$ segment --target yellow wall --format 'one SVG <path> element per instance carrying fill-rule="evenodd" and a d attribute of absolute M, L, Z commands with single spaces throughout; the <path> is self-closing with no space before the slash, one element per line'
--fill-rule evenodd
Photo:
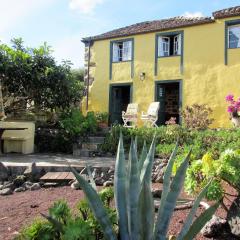
<path fill-rule="evenodd" d="M 156 77 L 154 73 L 155 45 L 155 37 L 156 33 L 151 33 L 139 35 L 131 36 L 134 40 L 134 76 L 131 80 L 131 63 L 127 62 L 113 63 L 112 72 L 112 80 L 109 79 L 110 57 L 110 41 L 116 39 L 95 41 L 91 49 L 92 54 L 91 61 L 96 63 L 95 69 L 91 70 L 95 80 L 90 88 L 89 97 L 89 111 L 108 111 L 109 107 L 109 84 L 133 82 L 133 102 L 139 103 L 140 111 L 146 111 L 150 102 L 154 101 L 155 87 L 155 81 L 164 80 L 172 80 L 181 79 L 183 86 L 183 108 L 187 105 L 191 105 L 195 103 L 204 104 L 208 104 L 213 110 L 213 117 L 215 120 L 212 127 L 227 127 L 231 126 L 226 108 L 225 97 L 228 93 L 232 93 L 238 97 L 240 94 L 240 49 L 232 49 L 228 50 L 228 65 L 224 65 L 225 24 L 225 20 L 240 19 L 239 17 L 225 19 L 218 20 L 214 23 L 206 24 L 179 29 L 184 31 L 184 65 L 184 71 L 181 75 L 180 68 L 180 57 L 167 57 L 158 59 L 158 73 Z M 139 77 L 141 72 L 146 72 L 146 79 L 142 82 Z M 86 100 L 83 103 L 83 109 L 85 109 Z"/>

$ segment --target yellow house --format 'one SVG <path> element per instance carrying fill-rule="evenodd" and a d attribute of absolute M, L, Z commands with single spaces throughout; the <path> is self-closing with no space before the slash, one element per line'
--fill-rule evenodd
<path fill-rule="evenodd" d="M 229 92 L 240 97 L 240 6 L 214 12 L 212 17 L 191 18 L 183 17 L 177 17 L 166 19 L 139 23 L 118 29 L 99 35 L 82 39 L 85 44 L 85 79 L 87 86 L 87 95 L 83 102 L 82 107 L 84 111 L 92 111 L 109 112 L 111 122 L 121 122 L 121 111 L 125 110 L 128 102 L 135 102 L 139 104 L 140 111 L 146 111 L 150 103 L 154 101 L 160 101 L 159 124 L 164 124 L 171 116 L 176 117 L 178 122 L 182 122 L 178 111 L 186 106 L 196 103 L 201 104 L 206 104 L 213 109 L 213 116 L 215 120 L 212 127 L 230 127 L 229 117 L 226 108 L 225 97 Z"/>

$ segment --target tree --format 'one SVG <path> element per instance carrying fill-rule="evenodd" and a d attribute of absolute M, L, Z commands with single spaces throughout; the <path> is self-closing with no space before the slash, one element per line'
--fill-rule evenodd
<path fill-rule="evenodd" d="M 67 61 L 63 61 L 61 64 L 57 64 L 55 60 L 51 55 L 52 51 L 50 47 L 45 43 L 38 48 L 29 48 L 24 46 L 22 39 L 13 39 L 11 44 L 14 44 L 10 47 L 5 44 L 0 44 L 0 80 L 2 84 L 2 91 L 4 107 L 7 113 L 18 112 L 23 110 L 40 111 L 63 109 L 67 108 L 79 102 L 83 95 L 84 85 L 82 79 L 76 76 L 76 74 L 71 71 L 71 62 Z"/>

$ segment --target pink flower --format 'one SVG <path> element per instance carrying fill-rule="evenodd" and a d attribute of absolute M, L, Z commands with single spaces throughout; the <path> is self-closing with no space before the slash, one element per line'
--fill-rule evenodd
<path fill-rule="evenodd" d="M 231 102 L 234 100 L 234 95 L 232 94 L 230 94 L 226 96 L 226 101 Z"/>
<path fill-rule="evenodd" d="M 235 110 L 234 106 L 228 106 L 227 110 L 230 114 L 231 113 L 235 112 Z"/>

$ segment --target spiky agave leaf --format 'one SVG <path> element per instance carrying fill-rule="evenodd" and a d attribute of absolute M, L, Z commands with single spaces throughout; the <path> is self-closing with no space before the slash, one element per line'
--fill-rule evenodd
<path fill-rule="evenodd" d="M 107 240 L 117 240 L 117 238 L 112 226 L 111 222 L 102 202 L 98 194 L 97 193 L 89 183 L 80 175 L 79 175 L 75 169 L 71 167 L 71 170 L 75 176 L 85 194 L 88 201 L 90 207 L 93 212 L 95 217 L 98 221 L 103 231 L 104 235 Z"/>
<path fill-rule="evenodd" d="M 201 230 L 205 225 L 212 217 L 213 215 L 216 211 L 219 206 L 221 201 L 217 202 L 212 206 L 203 212 L 194 222 L 191 226 L 187 233 L 185 235 L 182 239 L 185 240 L 191 240 L 195 238 L 195 237 Z"/>
<path fill-rule="evenodd" d="M 139 199 L 139 208 L 138 213 L 139 211 L 140 227 L 140 231 L 141 235 L 140 239 L 143 240 L 152 240 L 153 236 L 154 220 L 154 201 L 152 195 L 151 188 L 147 182 L 145 180 L 142 185 L 142 187 Z"/>
<path fill-rule="evenodd" d="M 157 217 L 156 226 L 160 225 L 161 217 L 162 216 L 166 201 L 167 196 L 170 190 L 170 186 L 171 182 L 172 171 L 174 163 L 178 148 L 178 142 L 177 142 L 173 151 L 170 157 L 164 174 L 163 185 L 163 189 L 162 191 L 160 205 L 158 210 Z M 156 232 L 155 233 L 156 235 Z"/>
<path fill-rule="evenodd" d="M 146 141 L 144 141 L 144 142 L 141 154 L 139 160 L 139 168 L 140 174 L 143 167 L 143 165 L 148 153 L 147 150 Z"/>
<path fill-rule="evenodd" d="M 168 229 L 169 223 L 175 207 L 176 205 L 177 199 L 179 195 L 183 185 L 187 168 L 188 167 L 191 150 L 189 153 L 177 171 L 177 172 L 170 186 L 170 190 L 168 194 L 167 195 L 166 200 L 164 204 L 162 212 L 158 215 L 157 223 L 155 227 L 155 232 L 154 234 L 155 240 L 165 240 Z M 162 204 L 161 202 L 160 205 Z"/>
<path fill-rule="evenodd" d="M 131 240 L 138 240 L 140 237 L 139 225 L 138 210 L 138 206 L 140 191 L 140 181 L 137 154 L 136 145 L 135 147 L 135 142 L 132 141 L 131 144 L 129 156 L 129 178 L 128 199 L 128 212 L 129 228 L 130 236 Z"/>
<path fill-rule="evenodd" d="M 143 167 L 141 171 L 140 176 L 141 183 L 143 183 L 143 181 L 147 181 L 150 186 L 151 186 L 152 169 L 154 160 L 155 151 L 156 137 L 154 136 L 153 140 L 150 147 L 149 151 L 143 165 Z"/>
<path fill-rule="evenodd" d="M 196 199 L 193 206 L 186 219 L 181 231 L 178 236 L 177 239 L 178 240 L 182 240 L 183 238 L 189 230 L 194 219 L 194 217 L 201 201 L 204 196 L 206 195 L 208 188 L 211 183 L 211 180 L 200 193 Z"/>
<path fill-rule="evenodd" d="M 127 183 L 126 164 L 124 152 L 123 141 L 122 133 L 121 132 L 120 136 L 117 153 L 115 168 L 114 181 L 114 188 L 115 204 L 118 216 L 118 220 L 120 235 L 121 240 L 128 240 L 130 239 L 129 235 L 128 224 L 127 203 Z"/>

